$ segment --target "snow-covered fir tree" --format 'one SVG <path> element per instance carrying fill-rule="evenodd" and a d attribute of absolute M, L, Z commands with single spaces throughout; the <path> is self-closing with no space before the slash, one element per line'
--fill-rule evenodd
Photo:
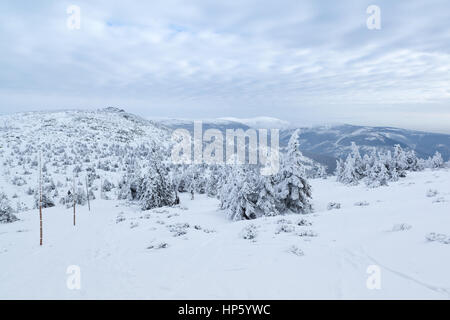
<path fill-rule="evenodd" d="M 276 179 L 275 190 L 277 193 L 277 200 L 282 203 L 281 211 L 289 210 L 295 213 L 307 213 L 311 211 L 311 206 L 310 202 L 311 196 L 311 187 L 305 177 L 305 169 L 301 161 L 303 158 L 300 148 L 298 138 L 298 130 L 296 130 L 291 137 L 288 144 L 287 151 L 281 158 L 281 164 L 279 173 L 275 175 Z"/>
<path fill-rule="evenodd" d="M 289 142 L 286 153 L 281 155 L 280 164 L 280 169 L 276 174 L 268 176 L 260 176 L 258 166 L 246 165 L 238 165 L 231 167 L 232 169 L 225 172 L 225 182 L 219 193 L 219 198 L 221 202 L 221 208 L 227 210 L 229 218 L 234 220 L 245 219 L 252 219 L 264 216 L 269 216 L 287 213 L 287 212 L 298 213 L 307 213 L 312 210 L 310 202 L 311 194 L 311 188 L 305 177 L 305 169 L 302 163 L 304 158 L 299 149 L 299 145 L 297 131 L 292 136 Z"/>
<path fill-rule="evenodd" d="M 407 155 L 404 150 L 403 150 L 399 144 L 394 145 L 393 163 L 394 165 L 399 177 L 406 177 L 406 172 L 408 169 L 408 162 Z"/>
<path fill-rule="evenodd" d="M 342 183 L 350 185 L 354 185 L 358 184 L 360 179 L 364 177 L 366 169 L 360 154 L 358 146 L 353 142 L 351 144 L 351 151 L 347 158 L 343 164 L 339 163 L 338 164 L 340 167 L 338 173 L 337 180 Z"/>
<path fill-rule="evenodd" d="M 428 161 L 428 166 L 433 169 L 442 168 L 443 168 L 445 164 L 441 154 L 437 151 L 436 151 L 432 158 L 431 157 Z"/>
<path fill-rule="evenodd" d="M 15 221 L 19 219 L 13 214 L 13 210 L 12 208 L 9 200 L 5 193 L 1 192 L 0 193 L 0 223 L 10 223 Z"/>
<path fill-rule="evenodd" d="M 384 161 L 378 158 L 374 161 L 373 165 L 369 168 L 369 170 L 365 179 L 366 185 L 370 187 L 377 187 L 384 186 L 388 185 L 389 175 L 389 174 Z"/>
<path fill-rule="evenodd" d="M 170 169 L 164 160 L 164 153 L 159 149 L 154 147 L 148 155 L 149 159 L 147 165 L 141 169 L 135 168 L 138 172 L 127 172 L 122 178 L 119 183 L 118 199 L 138 200 L 143 211 L 158 207 L 167 206 L 171 206 L 175 204 L 179 201 L 176 192 L 176 186 L 173 182 L 170 173 Z"/>

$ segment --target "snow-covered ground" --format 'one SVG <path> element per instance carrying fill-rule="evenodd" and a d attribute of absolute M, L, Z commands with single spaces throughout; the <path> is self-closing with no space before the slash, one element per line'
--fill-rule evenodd
<path fill-rule="evenodd" d="M 198 195 L 193 201 L 183 193 L 181 206 L 144 211 L 116 200 L 96 200 L 91 203 L 91 212 L 85 205 L 77 208 L 77 226 L 72 225 L 72 209 L 57 207 L 44 210 L 44 245 L 39 247 L 39 221 L 37 209 L 18 213 L 19 221 L 8 224 L 0 224 L 0 299 L 117 299 L 312 299 L 316 298 L 335 299 L 351 298 L 360 299 L 450 299 L 450 170 L 443 169 L 408 174 L 405 178 L 384 187 L 369 189 L 363 186 L 350 187 L 334 182 L 333 178 L 312 180 L 314 213 L 307 215 L 289 215 L 263 218 L 251 221 L 230 222 L 219 209 L 217 200 Z M 69 290 L 67 268 L 72 265 L 80 266 L 81 275 L 81 290 Z M 367 288 L 368 266 L 379 266 L 380 289 Z M 327 210 L 329 201 L 340 202 L 341 209 Z"/>

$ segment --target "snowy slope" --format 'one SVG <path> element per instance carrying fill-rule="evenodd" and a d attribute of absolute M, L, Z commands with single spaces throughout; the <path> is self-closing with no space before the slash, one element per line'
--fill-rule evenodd
<path fill-rule="evenodd" d="M 349 187 L 337 183 L 332 179 L 312 181 L 315 213 L 307 215 L 290 215 L 236 222 L 227 221 L 224 213 L 217 210 L 217 200 L 198 195 L 194 201 L 183 195 L 180 207 L 162 208 L 144 212 L 123 202 L 95 200 L 89 213 L 86 207 L 79 207 L 76 227 L 72 226 L 72 210 L 63 208 L 52 208 L 44 210 L 44 246 L 39 248 L 38 215 L 36 210 L 20 213 L 18 222 L 0 225 L 0 299 L 31 298 L 93 299 L 136 298 L 271 299 L 314 298 L 337 299 L 347 298 L 366 299 L 450 299 L 450 293 L 450 242 L 450 187 L 450 170 L 415 172 L 387 187 L 368 189 L 363 186 Z M 69 290 L 66 285 L 68 277 L 66 271 L 69 265 L 78 265 L 81 271 L 81 290 Z M 381 289 L 369 290 L 366 285 L 369 265 L 380 266 Z M 326 210 L 330 201 L 341 202 L 341 209 Z M 428 241 L 425 236 L 432 232 L 442 235 L 432 238 L 438 241 Z M 428 197 L 430 189 L 438 191 L 436 195 Z"/>
<path fill-rule="evenodd" d="M 154 146 L 166 148 L 170 138 L 170 131 L 161 125 L 115 108 L 108 108 L 97 111 L 78 111 L 38 112 L 22 113 L 0 116 L 0 121 L 3 125 L 0 130 L 0 191 L 6 193 L 13 203 L 13 208 L 19 211 L 33 208 L 38 184 L 39 160 L 39 153 L 42 153 L 44 184 L 51 187 L 56 205 L 72 186 L 71 178 L 75 177 L 80 186 L 84 188 L 85 177 L 89 175 L 95 192 L 103 181 L 107 180 L 114 184 L 120 179 L 129 164 L 130 159 L 148 161 L 146 151 Z"/>

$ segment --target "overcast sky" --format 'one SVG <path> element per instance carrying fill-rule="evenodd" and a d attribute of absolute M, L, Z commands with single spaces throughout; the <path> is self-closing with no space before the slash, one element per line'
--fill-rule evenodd
<path fill-rule="evenodd" d="M 146 117 L 200 118 L 271 116 L 301 124 L 311 124 L 340 122 L 373 125 L 388 125 L 450 133 L 450 4 L 448 0 L 428 1 L 323 1 L 211 0 L 196 1 L 182 0 L 122 1 L 121 5 L 106 1 L 48 1 L 2 0 L 0 7 L 0 113 L 71 108 L 100 108 L 106 106 L 117 106 Z M 381 8 L 381 30 L 368 30 L 366 8 L 373 3 Z M 67 8 L 71 4 L 81 8 L 81 28 L 73 31 L 67 27 Z"/>

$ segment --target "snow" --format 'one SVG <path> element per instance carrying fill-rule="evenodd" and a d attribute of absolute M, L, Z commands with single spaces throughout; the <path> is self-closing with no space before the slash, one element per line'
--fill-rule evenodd
<path fill-rule="evenodd" d="M 312 187 L 314 213 L 303 215 L 289 215 L 234 222 L 226 220 L 226 214 L 218 209 L 218 200 L 197 194 L 194 200 L 190 200 L 190 195 L 181 194 L 181 205 L 174 207 L 141 211 L 137 206 L 118 200 L 93 200 L 90 213 L 87 206 L 77 206 L 77 226 L 72 225 L 73 210 L 60 207 L 44 209 L 44 245 L 39 247 L 39 219 L 37 209 L 16 214 L 22 220 L 8 224 L 0 224 L 0 299 L 314 299 L 450 299 L 450 244 L 425 239 L 431 233 L 450 235 L 450 170 L 444 169 L 409 173 L 407 177 L 383 187 L 372 189 L 361 185 L 349 187 L 336 182 L 334 178 L 310 180 Z M 69 290 L 66 284 L 69 275 L 65 272 L 70 265 L 79 265 L 81 273 L 81 290 Z M 366 269 L 373 264 L 380 267 L 380 289 L 369 290 L 365 284 L 369 276 Z M 332 201 L 341 203 L 340 209 L 327 210 L 327 205 Z M 439 191 L 437 195 L 428 198 L 426 192 L 431 189 Z M 252 229 L 253 237 L 244 237 L 245 229 Z M 355 206 L 356 202 L 368 202 L 368 206 Z M 439 196 L 445 201 L 433 202 Z"/>

